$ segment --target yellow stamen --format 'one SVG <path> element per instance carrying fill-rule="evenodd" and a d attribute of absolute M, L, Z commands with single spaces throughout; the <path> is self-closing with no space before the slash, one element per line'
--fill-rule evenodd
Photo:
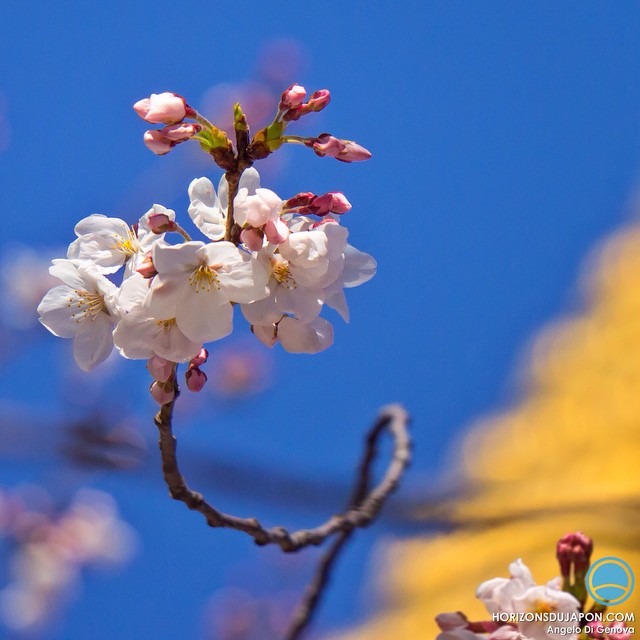
<path fill-rule="evenodd" d="M 197 293 L 199 293 L 201 289 L 209 292 L 213 286 L 214 287 L 220 290 L 219 280 L 215 271 L 207 265 L 203 264 L 193 271 L 193 272 L 189 278 L 189 284 L 195 287 Z"/>
<path fill-rule="evenodd" d="M 89 317 L 92 322 L 103 311 L 108 314 L 104 303 L 104 299 L 100 294 L 93 292 L 74 290 L 75 298 L 70 296 L 67 306 L 69 309 L 73 306 L 78 309 L 71 316 L 77 324 Z"/>
<path fill-rule="evenodd" d="M 125 238 L 119 235 L 116 235 L 116 243 L 114 248 L 129 257 L 133 256 L 141 249 L 135 232 L 132 227 L 127 230 L 127 237 Z"/>
<path fill-rule="evenodd" d="M 287 288 L 297 288 L 297 285 L 290 273 L 288 263 L 283 261 L 274 261 L 272 266 L 273 274 L 278 283 L 281 284 Z"/>

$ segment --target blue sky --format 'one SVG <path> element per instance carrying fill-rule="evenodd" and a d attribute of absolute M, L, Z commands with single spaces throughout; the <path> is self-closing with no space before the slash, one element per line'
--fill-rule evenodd
<path fill-rule="evenodd" d="M 314 358 L 277 353 L 272 390 L 183 431 L 186 454 L 202 451 L 246 469 L 286 470 L 296 478 L 348 482 L 363 431 L 380 404 L 401 400 L 413 415 L 417 459 L 405 486 L 405 497 L 429 496 L 446 468 L 451 445 L 471 419 L 506 403 L 513 395 L 511 372 L 533 331 L 576 302 L 575 283 L 582 259 L 597 241 L 629 217 L 635 192 L 640 144 L 640 58 L 637 46 L 640 10 L 636 3 L 407 2 L 394 9 L 390 3 L 153 3 L 143 0 L 135 3 L 5 3 L 0 11 L 0 93 L 11 132 L 10 144 L 0 155 L 1 244 L 26 243 L 46 252 L 69 243 L 76 221 L 94 211 L 133 220 L 155 201 L 175 209 L 185 221 L 189 180 L 207 174 L 216 182 L 220 171 L 194 160 L 185 149 L 157 159 L 142 144 L 143 123 L 131 110 L 132 103 L 154 91 L 176 90 L 194 104 L 214 85 L 256 79 L 256 61 L 267 42 L 294 38 L 306 49 L 306 62 L 289 81 L 332 90 L 332 105 L 299 132 L 327 131 L 359 141 L 375 153 L 368 163 L 344 165 L 297 147 L 285 151 L 286 166 L 265 185 L 286 197 L 300 191 L 344 190 L 354 207 L 345 219 L 353 245 L 376 256 L 380 271 L 374 280 L 349 294 L 353 320 L 345 327 L 336 317 L 336 344 Z M 270 556 L 236 534 L 213 531 L 167 498 L 159 476 L 153 477 L 153 445 L 147 474 L 78 477 L 115 494 L 126 517 L 140 531 L 141 551 L 131 567 L 116 576 L 92 578 L 51 638 L 77 639 L 198 637 L 204 600 L 216 589 L 234 582 L 237 562 L 265 563 Z M 34 405 L 41 414 L 59 416 L 67 409 L 58 396 L 71 355 L 42 329 L 23 341 L 19 361 L 4 361 L 2 401 Z M 358 536 L 346 555 L 318 621 L 320 630 L 359 620 L 375 605 L 363 583 L 371 575 L 370 552 L 380 537 L 399 534 L 391 522 L 383 522 Z M 256 514 L 273 523 L 309 524 L 331 510 L 303 509 L 215 486 L 200 474 L 208 492 L 228 509 Z M 125 405 L 141 419 L 140 429 L 153 444 L 152 406 L 146 396 L 147 379 L 142 365 L 130 363 L 108 385 L 102 401 Z M 0 482 L 52 481 L 54 464 L 3 463 Z"/>

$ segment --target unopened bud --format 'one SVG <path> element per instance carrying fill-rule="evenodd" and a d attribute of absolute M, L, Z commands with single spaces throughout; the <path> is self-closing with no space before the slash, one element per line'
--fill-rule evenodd
<path fill-rule="evenodd" d="M 154 266 L 152 258 L 151 253 L 149 253 L 140 264 L 137 268 L 136 271 L 142 275 L 144 279 L 149 279 L 154 277 L 158 273 Z"/>
<path fill-rule="evenodd" d="M 327 133 L 322 133 L 316 140 L 311 143 L 313 149 L 316 154 L 321 157 L 327 156 L 332 157 L 336 157 L 345 150 L 346 146 L 344 142 Z"/>
<path fill-rule="evenodd" d="M 168 153 L 174 147 L 176 143 L 166 138 L 157 130 L 147 130 L 144 135 L 144 143 L 151 151 L 160 156 Z"/>
<path fill-rule="evenodd" d="M 205 373 L 201 371 L 198 367 L 189 367 L 185 375 L 186 383 L 189 390 L 193 392 L 198 392 L 202 390 L 207 381 L 207 377 Z"/>
<path fill-rule="evenodd" d="M 332 199 L 330 210 L 332 213 L 339 214 L 343 214 L 349 211 L 353 207 L 348 200 L 342 192 L 330 192 Z"/>
<path fill-rule="evenodd" d="M 330 92 L 326 89 L 321 89 L 323 90 L 316 91 L 305 105 L 307 112 L 316 112 L 320 111 L 326 107 L 329 103 L 331 99 Z"/>
<path fill-rule="evenodd" d="M 308 192 L 302 192 L 287 200 L 283 203 L 282 207 L 284 211 L 295 209 L 308 206 L 316 197 L 314 193 Z"/>
<path fill-rule="evenodd" d="M 183 142 L 190 139 L 202 130 L 202 126 L 194 123 L 184 123 L 166 126 L 160 132 L 163 137 L 176 143 Z"/>
<path fill-rule="evenodd" d="M 579 579 L 585 575 L 590 565 L 590 559 L 593 549 L 593 543 L 591 539 L 582 532 L 568 533 L 557 542 L 556 553 L 559 564 L 562 577 L 566 579 L 570 577 L 573 566 L 574 576 Z"/>
<path fill-rule="evenodd" d="M 267 221 L 264 228 L 264 233 L 269 243 L 277 245 L 282 244 L 287 238 L 289 234 L 289 229 L 285 222 L 280 218 Z"/>
<path fill-rule="evenodd" d="M 150 392 L 155 401 L 160 405 L 164 405 L 173 401 L 175 397 L 175 393 L 173 384 L 163 383 L 155 381 L 150 387 Z"/>
<path fill-rule="evenodd" d="M 174 363 L 154 354 L 148 361 L 146 366 L 149 372 L 156 382 L 167 382 L 173 373 Z"/>
<path fill-rule="evenodd" d="M 335 157 L 337 159 L 344 162 L 363 161 L 372 158 L 372 153 L 362 146 L 352 141 L 343 141 L 346 145 L 342 153 Z"/>
<path fill-rule="evenodd" d="M 190 360 L 190 366 L 198 367 L 206 363 L 208 359 L 209 355 L 208 350 L 204 347 L 200 349 L 200 350 L 196 356 Z"/>
<path fill-rule="evenodd" d="M 306 90 L 300 85 L 294 83 L 288 88 L 282 94 L 279 106 L 279 110 L 283 112 L 287 110 L 294 109 L 300 106 L 306 96 Z"/>
<path fill-rule="evenodd" d="M 175 222 L 169 218 L 166 214 L 160 213 L 149 215 L 147 221 L 151 231 L 156 234 L 160 234 L 175 230 L 177 226 Z"/>
<path fill-rule="evenodd" d="M 160 94 L 153 94 L 149 97 L 136 102 L 133 107 L 137 114 L 146 121 L 153 124 L 159 124 L 161 123 L 169 125 L 176 124 L 183 121 L 185 117 L 195 117 L 195 112 L 192 108 L 188 106 L 184 98 L 177 94 L 170 92 L 165 92 Z"/>
<path fill-rule="evenodd" d="M 443 631 L 452 631 L 456 629 L 462 629 L 467 627 L 468 620 L 464 614 L 460 612 L 455 612 L 453 613 L 443 613 L 436 616 L 435 620 L 439 628 Z"/>
<path fill-rule="evenodd" d="M 259 251 L 263 246 L 263 237 L 259 230 L 251 227 L 243 229 L 240 235 L 240 239 L 250 251 Z"/>

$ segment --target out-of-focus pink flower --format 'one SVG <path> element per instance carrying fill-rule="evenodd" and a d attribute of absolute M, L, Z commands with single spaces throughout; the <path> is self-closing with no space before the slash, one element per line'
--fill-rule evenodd
<path fill-rule="evenodd" d="M 157 124 L 161 123 L 169 125 L 180 123 L 188 115 L 192 117 L 196 113 L 186 103 L 185 99 L 181 96 L 171 92 L 166 92 L 159 94 L 154 94 L 135 103 L 133 107 L 137 114 L 146 121 L 153 124 Z"/>
<path fill-rule="evenodd" d="M 163 136 L 160 130 L 147 130 L 144 135 L 144 144 L 154 153 L 159 156 L 167 154 L 174 147 L 176 143 Z"/>

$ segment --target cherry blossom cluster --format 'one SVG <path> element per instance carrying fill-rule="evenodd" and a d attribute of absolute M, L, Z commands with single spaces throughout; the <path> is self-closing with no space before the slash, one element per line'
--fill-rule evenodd
<path fill-rule="evenodd" d="M 130 526 L 120 519 L 115 503 L 110 496 L 99 491 L 86 489 L 77 493 L 68 508 L 57 512 L 51 508 L 49 496 L 43 496 L 45 504 L 38 509 L 27 507 L 25 497 L 30 497 L 33 503 L 33 496 L 22 496 L 17 492 L 0 492 L 0 536 L 11 543 L 12 550 L 9 581 L 0 592 L 0 616 L 7 626 L 17 630 L 34 630 L 46 623 L 78 587 L 83 568 L 119 564 L 129 559 L 135 546 L 135 535 Z"/>
<path fill-rule="evenodd" d="M 528 567 L 519 559 L 509 565 L 510 578 L 497 577 L 483 582 L 478 588 L 475 596 L 483 602 L 491 616 L 491 620 L 471 621 L 461 612 L 443 613 L 435 618 L 441 631 L 436 640 L 577 640 L 581 638 L 592 638 L 596 640 L 630 640 L 634 631 L 623 623 L 616 623 L 615 629 L 592 623 L 607 608 L 596 603 L 587 611 L 585 581 L 593 548 L 592 540 L 582 533 L 569 533 L 559 540 L 555 550 L 562 575 L 544 585 L 536 584 Z M 610 630 L 602 632 L 602 628 Z"/>
<path fill-rule="evenodd" d="M 277 343 L 291 353 L 318 353 L 333 343 L 333 326 L 320 314 L 326 304 L 348 322 L 349 312 L 344 290 L 365 283 L 376 273 L 375 259 L 351 246 L 341 218 L 352 206 L 342 192 L 299 193 L 285 200 L 260 184 L 260 176 L 252 164 L 287 142 L 303 143 L 320 155 L 329 155 L 346 162 L 369 158 L 369 152 L 355 143 L 325 134 L 306 139 L 283 135 L 289 122 L 324 108 L 331 97 L 326 89 L 315 93 L 305 103 L 306 91 L 297 84 L 283 92 L 274 122 L 249 138 L 249 129 L 239 104 L 235 109 L 236 147 L 223 132 L 187 104 L 184 98 L 172 93 L 155 94 L 134 104 L 135 111 L 148 122 L 166 125 L 163 129 L 145 133 L 145 143 L 158 154 L 166 153 L 176 144 L 193 138 L 225 172 L 216 188 L 208 177 L 195 178 L 189 186 L 188 215 L 203 239 L 193 239 L 178 222 L 174 211 L 156 203 L 135 222 L 93 213 L 75 225 L 76 239 L 69 245 L 66 258 L 54 260 L 49 272 L 62 283 L 47 292 L 38 308 L 41 323 L 56 336 L 73 339 L 75 361 L 86 371 L 108 358 L 114 346 L 124 358 L 149 360 L 147 367 L 155 381 L 150 390 L 157 403 L 166 404 L 173 399 L 175 364 L 187 363 L 186 382 L 189 390 L 200 391 L 208 378 L 200 368 L 208 359 L 205 344 L 222 339 L 232 332 L 235 307 L 239 307 L 257 339 L 271 348 Z"/>

